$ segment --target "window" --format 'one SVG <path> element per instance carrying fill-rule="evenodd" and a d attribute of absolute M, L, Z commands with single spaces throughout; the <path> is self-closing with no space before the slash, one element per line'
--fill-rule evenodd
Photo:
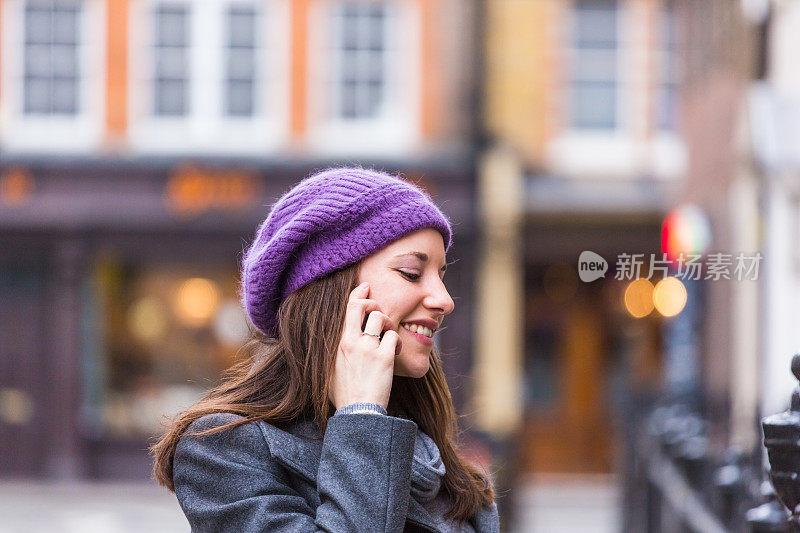
<path fill-rule="evenodd" d="M 573 28 L 573 52 L 570 77 L 571 91 L 571 126 L 580 129 L 613 129 L 617 127 L 618 67 L 618 8 L 616 0 L 577 0 L 574 13 Z"/>
<path fill-rule="evenodd" d="M 80 2 L 67 0 L 39 0 L 26 2 L 24 10 L 23 111 L 24 115 L 76 115 L 80 108 L 80 89 L 81 71 L 79 54 L 82 6 Z"/>
<path fill-rule="evenodd" d="M 182 116 L 188 114 L 189 104 L 189 15 L 188 6 L 183 4 L 160 4 L 155 7 L 153 15 L 153 53 L 154 75 L 152 84 L 153 90 L 153 114 L 159 116 Z"/>
<path fill-rule="evenodd" d="M 421 91 L 422 21 L 423 14 L 417 2 L 403 1 L 342 0 L 333 2 L 315 2 L 310 9 L 309 66 L 309 124 L 308 141 L 313 151 L 332 156 L 360 156 L 377 157 L 401 154 L 415 147 L 419 139 Z"/>
<path fill-rule="evenodd" d="M 164 415 L 173 416 L 201 398 L 219 379 L 222 372 L 243 357 L 242 347 L 249 337 L 248 323 L 237 295 L 237 269 L 227 264 L 216 265 L 176 262 L 143 263 L 129 260 L 111 252 L 95 258 L 86 287 L 85 321 L 97 327 L 85 330 L 83 409 L 88 424 L 96 434 L 125 438 L 136 438 L 155 435 L 162 430 Z"/>
<path fill-rule="evenodd" d="M 661 44 L 661 49 L 658 55 L 659 59 L 657 67 L 656 115 L 655 119 L 657 127 L 662 130 L 674 130 L 676 126 L 677 110 L 677 91 L 679 82 L 676 25 L 676 17 L 673 4 L 669 3 L 660 11 L 658 20 L 659 24 L 658 40 Z"/>
<path fill-rule="evenodd" d="M 208 1 L 170 0 L 146 0 L 132 4 L 131 85 L 130 130 L 131 144 L 136 150 L 165 153 L 184 152 L 252 155 L 279 146 L 286 134 L 288 87 L 289 27 L 289 1 L 223 0 Z"/>
<path fill-rule="evenodd" d="M 339 67 L 334 87 L 334 114 L 340 118 L 348 120 L 370 118 L 378 116 L 386 97 L 386 39 L 389 4 L 366 2 L 344 2 L 337 5 L 334 29 L 334 60 Z"/>
<path fill-rule="evenodd" d="M 80 153 L 95 150 L 103 140 L 105 104 L 105 0 L 5 0 L 0 3 L 0 114 L 0 150 L 7 152 L 44 153 Z"/>
<path fill-rule="evenodd" d="M 259 47 L 259 18 L 254 6 L 242 5 L 229 6 L 226 16 L 227 28 L 225 58 L 225 115 L 232 117 L 248 117 L 253 116 L 256 106 L 257 69 L 256 60 Z"/>

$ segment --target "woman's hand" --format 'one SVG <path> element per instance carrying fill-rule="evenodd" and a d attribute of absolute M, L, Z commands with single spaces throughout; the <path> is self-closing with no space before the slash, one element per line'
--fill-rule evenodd
<path fill-rule="evenodd" d="M 387 409 L 392 384 L 395 354 L 399 341 L 399 333 L 392 328 L 391 318 L 379 311 L 377 302 L 367 299 L 369 288 L 367 283 L 363 283 L 352 291 L 349 298 L 346 313 L 344 327 L 336 358 L 331 390 L 331 399 L 336 408 L 358 402 L 376 403 Z M 361 328 L 365 313 L 370 314 L 363 332 Z M 384 331 L 382 339 L 364 333 L 380 335 Z"/>

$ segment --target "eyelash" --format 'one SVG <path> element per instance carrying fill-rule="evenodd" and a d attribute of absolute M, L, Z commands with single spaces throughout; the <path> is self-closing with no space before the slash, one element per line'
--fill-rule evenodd
<path fill-rule="evenodd" d="M 422 277 L 418 274 L 412 274 L 402 271 L 399 272 L 405 277 L 411 281 L 415 281 Z"/>
<path fill-rule="evenodd" d="M 416 274 L 407 273 L 403 271 L 399 271 L 400 273 L 410 281 L 416 281 L 420 279 L 422 275 Z"/>

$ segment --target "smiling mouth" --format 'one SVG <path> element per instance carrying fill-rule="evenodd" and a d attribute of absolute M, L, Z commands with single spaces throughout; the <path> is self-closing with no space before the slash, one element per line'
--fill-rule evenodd
<path fill-rule="evenodd" d="M 413 324 L 407 324 L 405 323 L 400 325 L 405 329 L 413 333 L 416 333 L 424 336 L 428 338 L 432 338 L 433 334 L 432 330 L 426 327 Z"/>
<path fill-rule="evenodd" d="M 407 329 L 408 333 L 412 335 L 419 344 L 429 347 L 433 344 L 433 339 L 423 334 L 412 331 L 405 328 L 403 329 Z"/>

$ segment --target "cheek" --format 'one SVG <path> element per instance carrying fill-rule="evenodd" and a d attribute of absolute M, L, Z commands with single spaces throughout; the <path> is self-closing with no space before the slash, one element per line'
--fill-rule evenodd
<path fill-rule="evenodd" d="M 398 322 L 403 316 L 401 307 L 404 300 L 403 292 L 396 287 L 385 284 L 381 284 L 371 288 L 368 298 L 376 301 L 379 307 L 381 312 L 388 315 Z"/>

